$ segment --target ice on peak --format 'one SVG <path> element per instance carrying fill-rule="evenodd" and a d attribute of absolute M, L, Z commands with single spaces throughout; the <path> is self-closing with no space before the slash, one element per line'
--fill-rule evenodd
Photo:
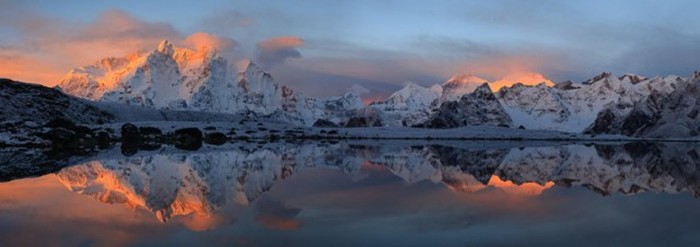
<path fill-rule="evenodd" d="M 159 44 L 156 50 L 158 52 L 171 56 L 174 54 L 174 47 L 172 43 L 166 39 L 163 39 Z"/>
<path fill-rule="evenodd" d="M 492 94 L 493 94 L 493 92 L 487 82 L 485 82 L 479 86 L 475 89 L 473 93 L 477 95 Z"/>

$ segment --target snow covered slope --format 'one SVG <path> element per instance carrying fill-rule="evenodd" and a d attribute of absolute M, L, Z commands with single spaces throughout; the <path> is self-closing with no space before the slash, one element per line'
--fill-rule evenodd
<path fill-rule="evenodd" d="M 516 126 L 522 126 L 529 129 L 546 129 L 573 132 L 581 132 L 592 124 L 600 113 L 606 109 L 628 112 L 636 102 L 643 101 L 653 93 L 665 98 L 672 91 L 681 78 L 674 76 L 664 78 L 658 77 L 648 79 L 635 75 L 627 74 L 619 78 L 614 77 L 611 73 L 603 73 L 581 84 L 576 84 L 568 82 L 560 83 L 552 87 L 541 84 L 534 86 L 525 86 L 519 83 L 502 89 L 496 94 Z"/>
<path fill-rule="evenodd" d="M 660 90 L 656 87 L 652 89 L 646 97 L 625 105 L 619 105 L 606 109 L 599 114 L 596 120 L 586 131 L 593 133 L 620 134 L 635 136 L 641 136 L 659 138 L 681 138 L 696 137 L 700 135 L 700 121 L 698 117 L 700 110 L 700 72 L 695 72 L 689 79 L 685 80 L 678 77 L 656 78 L 657 84 L 668 85 Z M 646 82 L 642 81 L 637 84 Z"/>
<path fill-rule="evenodd" d="M 442 94 L 443 88 L 439 85 L 435 85 L 430 88 L 426 88 L 413 83 L 409 83 L 398 91 L 392 94 L 386 99 L 382 101 L 373 103 L 368 106 L 369 107 L 377 109 L 381 112 L 381 116 L 384 126 L 410 126 L 417 123 L 422 120 L 424 121 L 427 117 L 427 112 L 425 112 Z"/>
<path fill-rule="evenodd" d="M 463 95 L 473 92 L 478 86 L 489 81 L 475 76 L 463 74 L 465 75 L 456 75 L 447 80 L 442 86 L 442 93 L 439 98 L 440 103 L 448 101 L 457 101 L 461 99 Z"/>
<path fill-rule="evenodd" d="M 602 73 L 582 83 L 562 82 L 552 86 L 547 81 L 532 86 L 518 83 L 503 87 L 494 94 L 513 123 L 507 126 L 573 132 L 581 132 L 592 126 L 600 114 L 628 115 L 636 105 L 653 95 L 655 99 L 668 97 L 676 88 L 679 83 L 687 80 L 677 76 L 647 78 L 632 74 L 625 74 L 619 78 L 609 73 Z M 431 119 L 435 119 L 438 114 L 445 114 L 449 112 L 464 112 L 476 102 L 465 104 L 455 104 L 465 95 L 474 91 L 476 82 L 486 83 L 486 80 L 467 75 L 453 76 L 442 85 L 435 85 L 429 89 L 413 84 L 409 84 L 386 99 L 368 106 L 379 110 L 384 126 L 408 126 L 419 125 Z M 594 131 L 594 133 L 601 133 L 635 135 L 633 132 L 609 131 Z M 492 87 L 492 83 L 487 84 Z"/>

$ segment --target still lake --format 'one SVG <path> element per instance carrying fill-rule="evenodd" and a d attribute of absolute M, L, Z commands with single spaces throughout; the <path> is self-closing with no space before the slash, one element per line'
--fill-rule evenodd
<path fill-rule="evenodd" d="M 366 141 L 349 142 L 267 143 L 229 144 L 217 147 L 207 146 L 197 151 L 184 151 L 163 145 L 125 157 L 118 148 L 89 156 L 71 158 L 58 168 L 34 164 L 42 156 L 26 150 L 6 150 L 1 152 L 4 166 L 0 170 L 0 246 L 189 246 L 212 245 L 245 246 L 552 246 L 689 246 L 700 245 L 700 147 L 695 143 L 596 143 L 461 141 Z"/>

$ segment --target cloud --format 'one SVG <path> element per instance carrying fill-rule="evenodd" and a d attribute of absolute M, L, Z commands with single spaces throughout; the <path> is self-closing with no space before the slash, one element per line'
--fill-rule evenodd
<path fill-rule="evenodd" d="M 259 223 L 271 229 L 286 230 L 296 230 L 301 226 L 302 222 L 295 218 L 302 210 L 298 208 L 291 208 L 287 206 L 280 201 L 273 200 L 263 196 L 256 204 L 256 213 L 255 220 Z"/>
<path fill-rule="evenodd" d="M 211 47 L 216 49 L 224 53 L 228 53 L 232 51 L 238 44 L 235 40 L 225 37 L 220 37 L 208 33 L 198 32 L 187 36 L 182 42 L 184 45 L 189 47 L 193 49 L 200 49 L 204 47 Z"/>
<path fill-rule="evenodd" d="M 120 42 L 143 41 L 149 41 L 158 40 L 166 38 L 180 38 L 181 36 L 171 24 L 158 22 L 148 22 L 140 20 L 120 10 L 110 10 L 100 14 L 95 22 L 91 24 L 85 29 L 79 30 L 71 37 L 71 41 L 79 40 L 89 41 L 104 40 Z"/>
<path fill-rule="evenodd" d="M 358 84 L 354 84 L 347 90 L 359 96 L 361 96 L 369 94 L 372 91 Z"/>
<path fill-rule="evenodd" d="M 1 77 L 35 83 L 40 83 L 53 80 L 59 75 L 66 72 L 62 66 L 49 62 L 42 58 L 32 55 L 27 55 L 13 51 L 4 51 L 0 49 L 0 77 Z"/>
<path fill-rule="evenodd" d="M 665 74 L 674 74 L 682 76 L 686 76 L 695 70 L 700 69 L 700 45 L 700 38 L 688 35 L 669 29 L 658 28 L 653 31 L 654 35 L 650 35 L 631 46 L 610 64 L 617 70 L 622 72 L 643 73 L 653 71 L 661 71 Z M 646 74 L 646 76 L 653 76 L 657 74 Z"/>
<path fill-rule="evenodd" d="M 301 58 L 301 52 L 297 49 L 305 43 L 301 38 L 293 36 L 282 36 L 280 37 L 275 37 L 258 43 L 255 53 L 255 61 L 265 68 L 269 68 L 284 63 L 287 59 L 294 58 Z"/>
<path fill-rule="evenodd" d="M 556 73 L 568 67 L 565 58 L 543 48 L 532 48 L 527 52 L 500 49 L 466 40 L 430 38 L 419 38 L 409 46 L 411 52 L 400 52 L 371 49 L 346 43 L 311 40 L 305 48 L 311 53 L 323 54 L 324 56 L 309 56 L 293 64 L 284 64 L 272 70 L 274 75 L 280 75 L 285 81 L 304 87 L 312 81 L 322 81 L 321 85 L 314 85 L 318 88 L 329 88 L 335 94 L 342 93 L 355 83 L 371 90 L 371 93 L 362 97 L 371 100 L 382 99 L 401 87 L 403 82 L 410 81 L 426 86 L 444 82 L 453 75 L 464 74 L 472 74 L 492 81 L 503 79 L 528 83 L 545 78 L 542 74 Z M 334 87 L 327 87 L 328 83 L 333 83 Z M 322 77 L 315 75 L 327 75 Z M 504 80 L 499 83 L 504 84 Z M 309 90 L 314 90 L 312 86 Z"/>
<path fill-rule="evenodd" d="M 225 33 L 230 32 L 234 29 L 239 28 L 244 28 L 253 26 L 257 22 L 254 18 L 240 11 L 229 9 L 225 9 L 227 10 L 222 10 L 204 18 L 201 23 L 201 27 L 212 31 Z"/>
<path fill-rule="evenodd" d="M 374 99 L 381 98 L 381 99 L 397 89 L 396 85 L 389 81 L 366 79 L 362 77 L 338 74 L 327 71 L 315 71 L 303 65 L 294 63 L 296 64 L 286 64 L 272 68 L 270 72 L 278 82 L 285 84 L 296 90 L 312 96 L 321 97 L 340 95 L 347 92 L 355 84 L 360 85 L 370 90 L 370 94 L 362 95 L 364 99 L 370 98 Z"/>
<path fill-rule="evenodd" d="M 18 18 L 13 20 L 13 24 L 0 24 L 0 28 L 11 28 L 22 36 L 19 41 L 12 44 L 4 44 L 0 49 L 0 77 L 7 77 L 17 80 L 41 83 L 48 86 L 54 86 L 66 72 L 75 67 L 86 65 L 105 57 L 123 56 L 135 52 L 145 52 L 154 49 L 162 39 L 167 39 L 177 45 L 197 49 L 204 46 L 213 47 L 221 51 L 224 55 L 231 54 L 238 45 L 236 41 L 230 38 L 199 32 L 186 36 L 174 28 L 171 24 L 160 22 L 152 22 L 141 20 L 125 12 L 118 10 L 111 10 L 100 13 L 92 23 L 71 23 L 61 20 L 51 19 L 35 13 L 29 12 L 24 15 L 31 18 Z"/>
<path fill-rule="evenodd" d="M 91 63 L 103 57 L 124 55 L 135 51 L 153 49 L 161 39 L 168 39 L 177 40 L 182 39 L 182 35 L 169 24 L 163 23 L 142 21 L 124 12 L 116 10 L 112 10 L 101 13 L 94 22 L 84 25 L 44 17 L 36 13 L 28 12 L 29 18 L 17 18 L 11 25 L 15 32 L 19 33 L 21 37 L 19 41 L 0 50 L 0 64 L 13 64 L 9 66 L 1 66 L 0 75 L 19 80 L 38 82 L 51 86 L 58 82 L 61 76 L 73 67 Z"/>

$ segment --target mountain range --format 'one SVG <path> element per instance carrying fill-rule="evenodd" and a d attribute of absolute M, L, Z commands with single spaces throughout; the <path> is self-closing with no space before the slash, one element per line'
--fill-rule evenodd
<path fill-rule="evenodd" d="M 157 109 L 178 110 L 273 117 L 292 124 L 304 126 L 387 127 L 412 127 L 447 128 L 484 125 L 526 129 L 536 129 L 595 134 L 618 134 L 642 137 L 695 137 L 700 131 L 697 116 L 700 110 L 697 85 L 700 80 L 700 74 L 696 72 L 689 78 L 674 76 L 648 78 L 628 73 L 618 77 L 605 72 L 579 84 L 569 81 L 553 84 L 549 81 L 534 85 L 519 83 L 502 87 L 483 79 L 468 75 L 457 75 L 442 84 L 425 87 L 410 82 L 384 100 L 365 105 L 357 95 L 351 92 L 338 96 L 319 99 L 307 96 L 275 81 L 271 75 L 249 60 L 230 61 L 213 48 L 189 49 L 175 47 L 165 39 L 152 52 L 132 54 L 124 57 L 102 59 L 93 64 L 71 70 L 59 82 L 58 89 L 67 94 L 88 100 Z"/>

